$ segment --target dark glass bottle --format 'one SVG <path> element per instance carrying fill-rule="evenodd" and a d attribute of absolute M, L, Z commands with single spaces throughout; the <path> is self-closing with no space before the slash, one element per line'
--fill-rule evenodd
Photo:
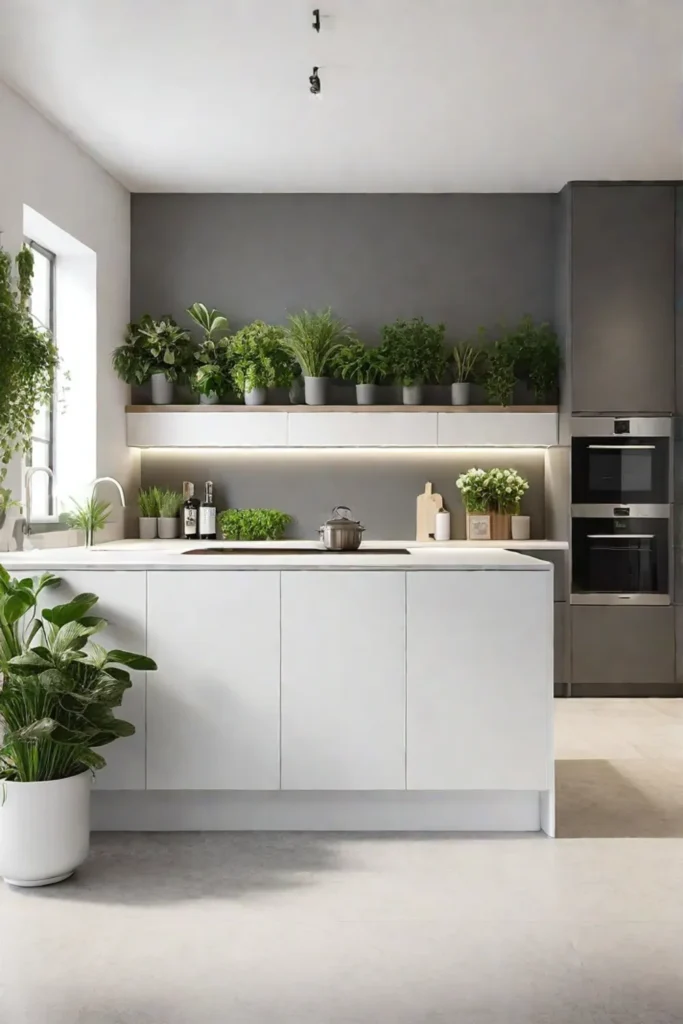
<path fill-rule="evenodd" d="M 194 497 L 194 484 L 185 480 L 183 484 L 183 493 L 184 501 L 182 509 L 182 535 L 183 539 L 198 539 L 199 533 L 199 510 L 200 504 L 199 499 Z"/>
<path fill-rule="evenodd" d="M 213 482 L 207 481 L 205 485 L 205 498 L 199 509 L 199 535 L 201 540 L 215 540 L 217 535 L 216 530 L 216 508 L 213 497 Z"/>

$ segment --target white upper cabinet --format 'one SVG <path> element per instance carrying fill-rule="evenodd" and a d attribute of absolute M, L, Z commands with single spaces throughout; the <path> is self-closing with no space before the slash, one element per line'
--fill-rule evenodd
<path fill-rule="evenodd" d="M 356 412 L 324 412 L 308 414 L 289 414 L 288 439 L 289 446 L 314 447 L 412 447 L 436 446 L 437 442 L 437 414 L 428 412 L 413 413 L 393 412 L 372 413 Z"/>
<path fill-rule="evenodd" d="M 438 445 L 453 447 L 488 446 L 537 446 L 546 447 L 558 444 L 558 416 L 556 412 L 500 412 L 455 413 L 438 413 Z"/>
<path fill-rule="evenodd" d="M 254 415 L 246 412 L 174 412 L 170 406 L 169 411 L 157 412 L 127 413 L 127 445 L 135 447 L 281 447 L 287 445 L 287 414 L 279 412 L 265 412 Z"/>

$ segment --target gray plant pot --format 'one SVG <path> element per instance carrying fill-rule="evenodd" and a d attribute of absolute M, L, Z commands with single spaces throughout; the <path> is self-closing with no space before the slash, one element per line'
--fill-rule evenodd
<path fill-rule="evenodd" d="M 245 405 L 250 406 L 256 406 L 265 405 L 267 401 L 267 389 L 259 387 L 257 388 L 253 388 L 249 391 L 245 391 L 244 397 Z"/>
<path fill-rule="evenodd" d="M 314 377 L 304 376 L 305 402 L 308 405 L 325 405 L 327 396 L 328 377 Z"/>
<path fill-rule="evenodd" d="M 366 384 L 356 384 L 356 397 L 358 405 L 375 405 L 377 400 L 376 387 L 374 383 Z"/>
<path fill-rule="evenodd" d="M 152 403 L 160 405 L 172 404 L 173 398 L 173 383 L 167 380 L 163 373 L 152 373 L 151 378 Z"/>
<path fill-rule="evenodd" d="M 213 392 L 207 395 L 205 394 L 199 394 L 199 405 L 216 405 L 219 401 L 219 397 L 217 393 Z"/>
<path fill-rule="evenodd" d="M 159 517 L 157 521 L 159 539 L 176 539 L 179 535 L 179 517 L 172 518 L 168 517 Z"/>
<path fill-rule="evenodd" d="M 157 517 L 139 517 L 139 535 L 140 539 L 147 540 L 155 539 L 157 536 Z"/>
<path fill-rule="evenodd" d="M 470 401 L 470 386 L 469 382 L 454 382 L 451 386 L 451 404 L 454 406 L 462 406 L 469 405 Z"/>
<path fill-rule="evenodd" d="M 403 405 L 423 405 L 423 384 L 415 384 L 410 386 L 403 386 Z"/>

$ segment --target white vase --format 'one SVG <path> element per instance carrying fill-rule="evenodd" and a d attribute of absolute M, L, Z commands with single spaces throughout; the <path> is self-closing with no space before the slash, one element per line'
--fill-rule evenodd
<path fill-rule="evenodd" d="M 267 400 L 267 389 L 263 387 L 256 387 L 245 391 L 244 396 L 245 405 L 250 406 L 258 406 L 265 405 Z"/>
<path fill-rule="evenodd" d="M 139 517 L 139 535 L 140 539 L 148 540 L 157 538 L 157 516 L 153 517 Z"/>
<path fill-rule="evenodd" d="M 304 376 L 304 383 L 305 401 L 307 405 L 325 405 L 327 397 L 328 378 L 324 377 L 318 377 Z"/>
<path fill-rule="evenodd" d="M 84 862 L 89 852 L 91 771 L 86 770 L 78 775 L 66 779 L 43 782 L 0 782 L 0 874 L 7 883 L 18 886 L 31 887 L 51 884 L 69 877 L 78 866 Z"/>
<path fill-rule="evenodd" d="M 524 541 L 530 539 L 530 516 L 526 515 L 513 515 L 510 517 L 511 527 L 511 535 L 513 540 Z"/>
<path fill-rule="evenodd" d="M 161 539 L 176 539 L 179 535 L 179 518 L 177 517 L 157 517 L 158 536 Z"/>
<path fill-rule="evenodd" d="M 376 391 L 376 385 L 373 383 L 365 383 L 361 384 L 356 384 L 356 399 L 358 405 L 375 405 L 377 400 Z"/>
<path fill-rule="evenodd" d="M 405 384 L 402 389 L 403 405 L 423 405 L 423 387 L 420 383 L 407 386 Z"/>
<path fill-rule="evenodd" d="M 152 403 L 163 405 L 172 403 L 173 399 L 173 383 L 167 379 L 163 372 L 155 372 L 151 376 Z"/>
<path fill-rule="evenodd" d="M 469 405 L 470 399 L 470 386 L 469 382 L 453 382 L 451 386 L 451 404 L 454 406 L 464 406 Z"/>

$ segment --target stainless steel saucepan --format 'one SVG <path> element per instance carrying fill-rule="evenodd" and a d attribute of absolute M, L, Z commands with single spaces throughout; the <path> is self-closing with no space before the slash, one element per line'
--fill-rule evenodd
<path fill-rule="evenodd" d="M 328 550 L 337 551 L 347 551 L 357 550 L 360 546 L 365 528 L 361 523 L 353 519 L 351 511 L 347 506 L 337 506 L 333 511 L 332 517 L 318 530 L 323 544 Z"/>

